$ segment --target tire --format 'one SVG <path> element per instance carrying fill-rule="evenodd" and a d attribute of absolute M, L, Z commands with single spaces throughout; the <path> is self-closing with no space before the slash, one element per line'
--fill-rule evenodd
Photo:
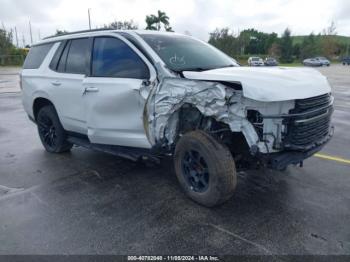
<path fill-rule="evenodd" d="M 67 137 L 65 131 L 62 126 L 60 122 L 54 106 L 48 105 L 41 108 L 38 113 L 36 120 L 40 139 L 44 147 L 48 152 L 53 153 L 60 153 L 69 151 L 72 148 L 73 144 L 69 143 L 66 139 Z"/>
<path fill-rule="evenodd" d="M 180 184 L 185 192 L 191 199 L 200 204 L 208 207 L 212 207 L 223 203 L 232 197 L 237 183 L 236 169 L 233 158 L 228 148 L 203 131 L 191 131 L 180 138 L 175 148 L 174 161 L 176 175 Z"/>

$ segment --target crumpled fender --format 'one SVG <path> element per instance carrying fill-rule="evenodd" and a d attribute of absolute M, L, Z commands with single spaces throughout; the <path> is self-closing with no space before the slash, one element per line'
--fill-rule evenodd
<path fill-rule="evenodd" d="M 213 117 L 218 121 L 228 124 L 230 128 L 233 132 L 243 132 L 249 145 L 253 145 L 259 140 L 254 128 L 245 117 L 245 109 L 239 101 L 241 98 L 241 91 L 235 91 L 228 87 L 220 83 L 214 82 L 190 80 L 182 78 L 164 77 L 158 85 L 152 89 L 146 102 L 144 113 L 144 125 L 148 139 L 152 146 L 158 145 L 165 146 L 171 145 L 176 137 L 177 125 L 179 120 L 178 111 L 184 104 L 190 104 L 197 108 L 204 116 Z"/>

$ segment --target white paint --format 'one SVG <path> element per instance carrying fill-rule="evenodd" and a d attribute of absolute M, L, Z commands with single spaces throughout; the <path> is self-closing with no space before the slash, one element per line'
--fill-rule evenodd
<path fill-rule="evenodd" d="M 267 102 L 309 98 L 331 92 L 331 89 L 326 77 L 316 70 L 307 68 L 267 67 L 231 67 L 198 72 L 184 72 L 184 76 L 189 79 L 204 80 L 237 82 L 242 84 L 244 97 L 255 100 Z"/>

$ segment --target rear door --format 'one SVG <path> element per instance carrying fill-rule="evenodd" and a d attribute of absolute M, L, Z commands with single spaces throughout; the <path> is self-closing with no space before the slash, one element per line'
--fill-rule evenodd
<path fill-rule="evenodd" d="M 93 43 L 91 69 L 90 76 L 84 80 L 83 85 L 85 91 L 83 97 L 85 104 L 86 118 L 89 138 L 92 143 L 106 144 L 137 147 L 149 148 L 150 144 L 147 139 L 143 123 L 143 114 L 145 101 L 148 96 L 150 86 L 149 83 L 155 79 L 155 71 L 150 63 L 140 51 L 124 38 L 119 36 L 105 36 L 101 37 L 95 37 Z"/>
<path fill-rule="evenodd" d="M 83 81 L 86 75 L 89 71 L 89 64 L 92 39 L 90 38 L 79 38 L 67 41 L 62 48 L 61 53 L 57 53 L 54 57 L 52 62 L 58 60 L 55 65 L 50 65 L 50 67 L 55 73 L 51 74 L 51 92 L 53 101 L 62 123 L 66 130 L 80 133 L 87 134 L 86 116 L 84 110 L 83 98 L 82 96 L 84 92 Z"/>

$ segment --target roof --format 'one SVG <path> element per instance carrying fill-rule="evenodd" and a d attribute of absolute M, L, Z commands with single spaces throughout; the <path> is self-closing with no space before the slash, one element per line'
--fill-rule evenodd
<path fill-rule="evenodd" d="M 56 36 L 53 36 L 47 37 L 40 41 L 34 44 L 35 45 L 51 42 L 54 42 L 69 39 L 82 37 L 95 36 L 103 35 L 111 33 L 119 33 L 123 32 L 126 33 L 147 34 L 171 35 L 182 35 L 177 33 L 171 32 L 162 31 L 144 30 L 126 30 L 104 29 L 97 29 L 95 30 L 88 30 L 73 32 L 68 33 Z"/>

